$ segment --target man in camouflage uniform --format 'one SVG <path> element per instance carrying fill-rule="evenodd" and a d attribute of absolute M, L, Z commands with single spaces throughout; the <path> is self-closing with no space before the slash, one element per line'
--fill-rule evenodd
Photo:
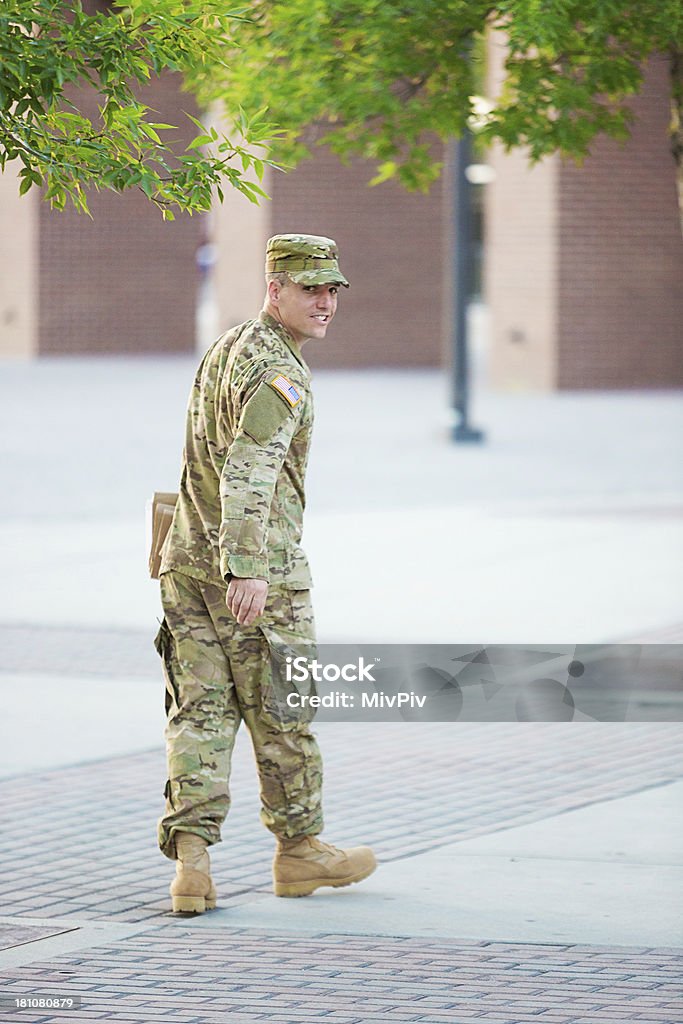
<path fill-rule="evenodd" d="M 281 896 L 307 895 L 323 885 L 341 886 L 363 879 L 375 869 L 375 859 L 369 847 L 341 851 L 315 838 L 323 827 L 321 803 L 322 765 L 316 740 L 304 720 L 278 717 L 272 657 L 288 650 L 310 650 L 315 641 L 308 562 L 300 546 L 304 500 L 304 479 L 313 422 L 310 374 L 300 350 L 309 338 L 323 338 L 336 309 L 338 286 L 349 286 L 339 268 L 335 242 L 319 236 L 277 235 L 268 242 L 266 260 L 267 295 L 261 315 L 227 332 L 209 349 L 197 372 L 189 401 L 179 498 L 162 555 L 160 574 L 164 619 L 156 641 L 166 675 L 168 781 L 166 785 L 166 813 L 158 825 L 161 852 L 178 863 L 171 889 L 174 911 L 200 912 L 216 905 L 206 846 L 220 841 L 220 829 L 228 811 L 230 759 L 238 727 L 243 719 L 251 735 L 260 780 L 263 822 L 278 838 L 273 868 L 275 892 Z"/>

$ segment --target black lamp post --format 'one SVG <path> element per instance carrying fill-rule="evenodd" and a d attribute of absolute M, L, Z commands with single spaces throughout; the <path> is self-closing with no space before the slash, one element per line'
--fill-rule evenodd
<path fill-rule="evenodd" d="M 469 130 L 465 128 L 460 139 L 452 143 L 455 197 L 453 205 L 453 276 L 454 298 L 453 361 L 453 405 L 457 417 L 451 436 L 456 443 L 482 443 L 485 438 L 483 431 L 472 427 L 469 422 L 469 364 L 467 310 L 472 288 L 472 214 L 471 187 L 466 172 L 471 160 L 471 139 Z"/>

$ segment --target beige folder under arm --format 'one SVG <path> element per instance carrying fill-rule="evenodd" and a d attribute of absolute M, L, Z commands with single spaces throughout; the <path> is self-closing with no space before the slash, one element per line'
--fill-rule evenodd
<path fill-rule="evenodd" d="M 176 492 L 155 492 L 152 499 L 147 503 L 147 539 L 149 572 L 152 579 L 158 579 L 161 557 L 161 550 L 171 524 L 178 496 Z"/>

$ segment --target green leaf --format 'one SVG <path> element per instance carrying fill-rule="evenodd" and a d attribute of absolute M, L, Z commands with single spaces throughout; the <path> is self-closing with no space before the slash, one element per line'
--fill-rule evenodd
<path fill-rule="evenodd" d="M 152 126 L 148 123 L 144 121 L 141 121 L 139 127 L 140 127 L 140 131 L 153 141 L 160 145 L 161 145 L 161 140 L 158 134 Z"/>
<path fill-rule="evenodd" d="M 259 196 L 265 198 L 270 198 L 264 190 L 255 183 L 247 179 L 242 179 L 241 187 L 243 191 L 246 190 L 256 196 Z"/>
<path fill-rule="evenodd" d="M 211 135 L 204 134 L 194 138 L 186 148 L 186 152 L 187 151 L 193 150 L 203 146 L 209 145 L 213 141 Z"/>

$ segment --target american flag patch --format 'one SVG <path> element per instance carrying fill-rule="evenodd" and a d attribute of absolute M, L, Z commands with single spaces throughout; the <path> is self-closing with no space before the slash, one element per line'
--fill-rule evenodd
<path fill-rule="evenodd" d="M 270 382 L 270 385 L 280 393 L 292 407 L 296 406 L 301 400 L 301 396 L 295 387 L 284 375 L 279 375 Z"/>

